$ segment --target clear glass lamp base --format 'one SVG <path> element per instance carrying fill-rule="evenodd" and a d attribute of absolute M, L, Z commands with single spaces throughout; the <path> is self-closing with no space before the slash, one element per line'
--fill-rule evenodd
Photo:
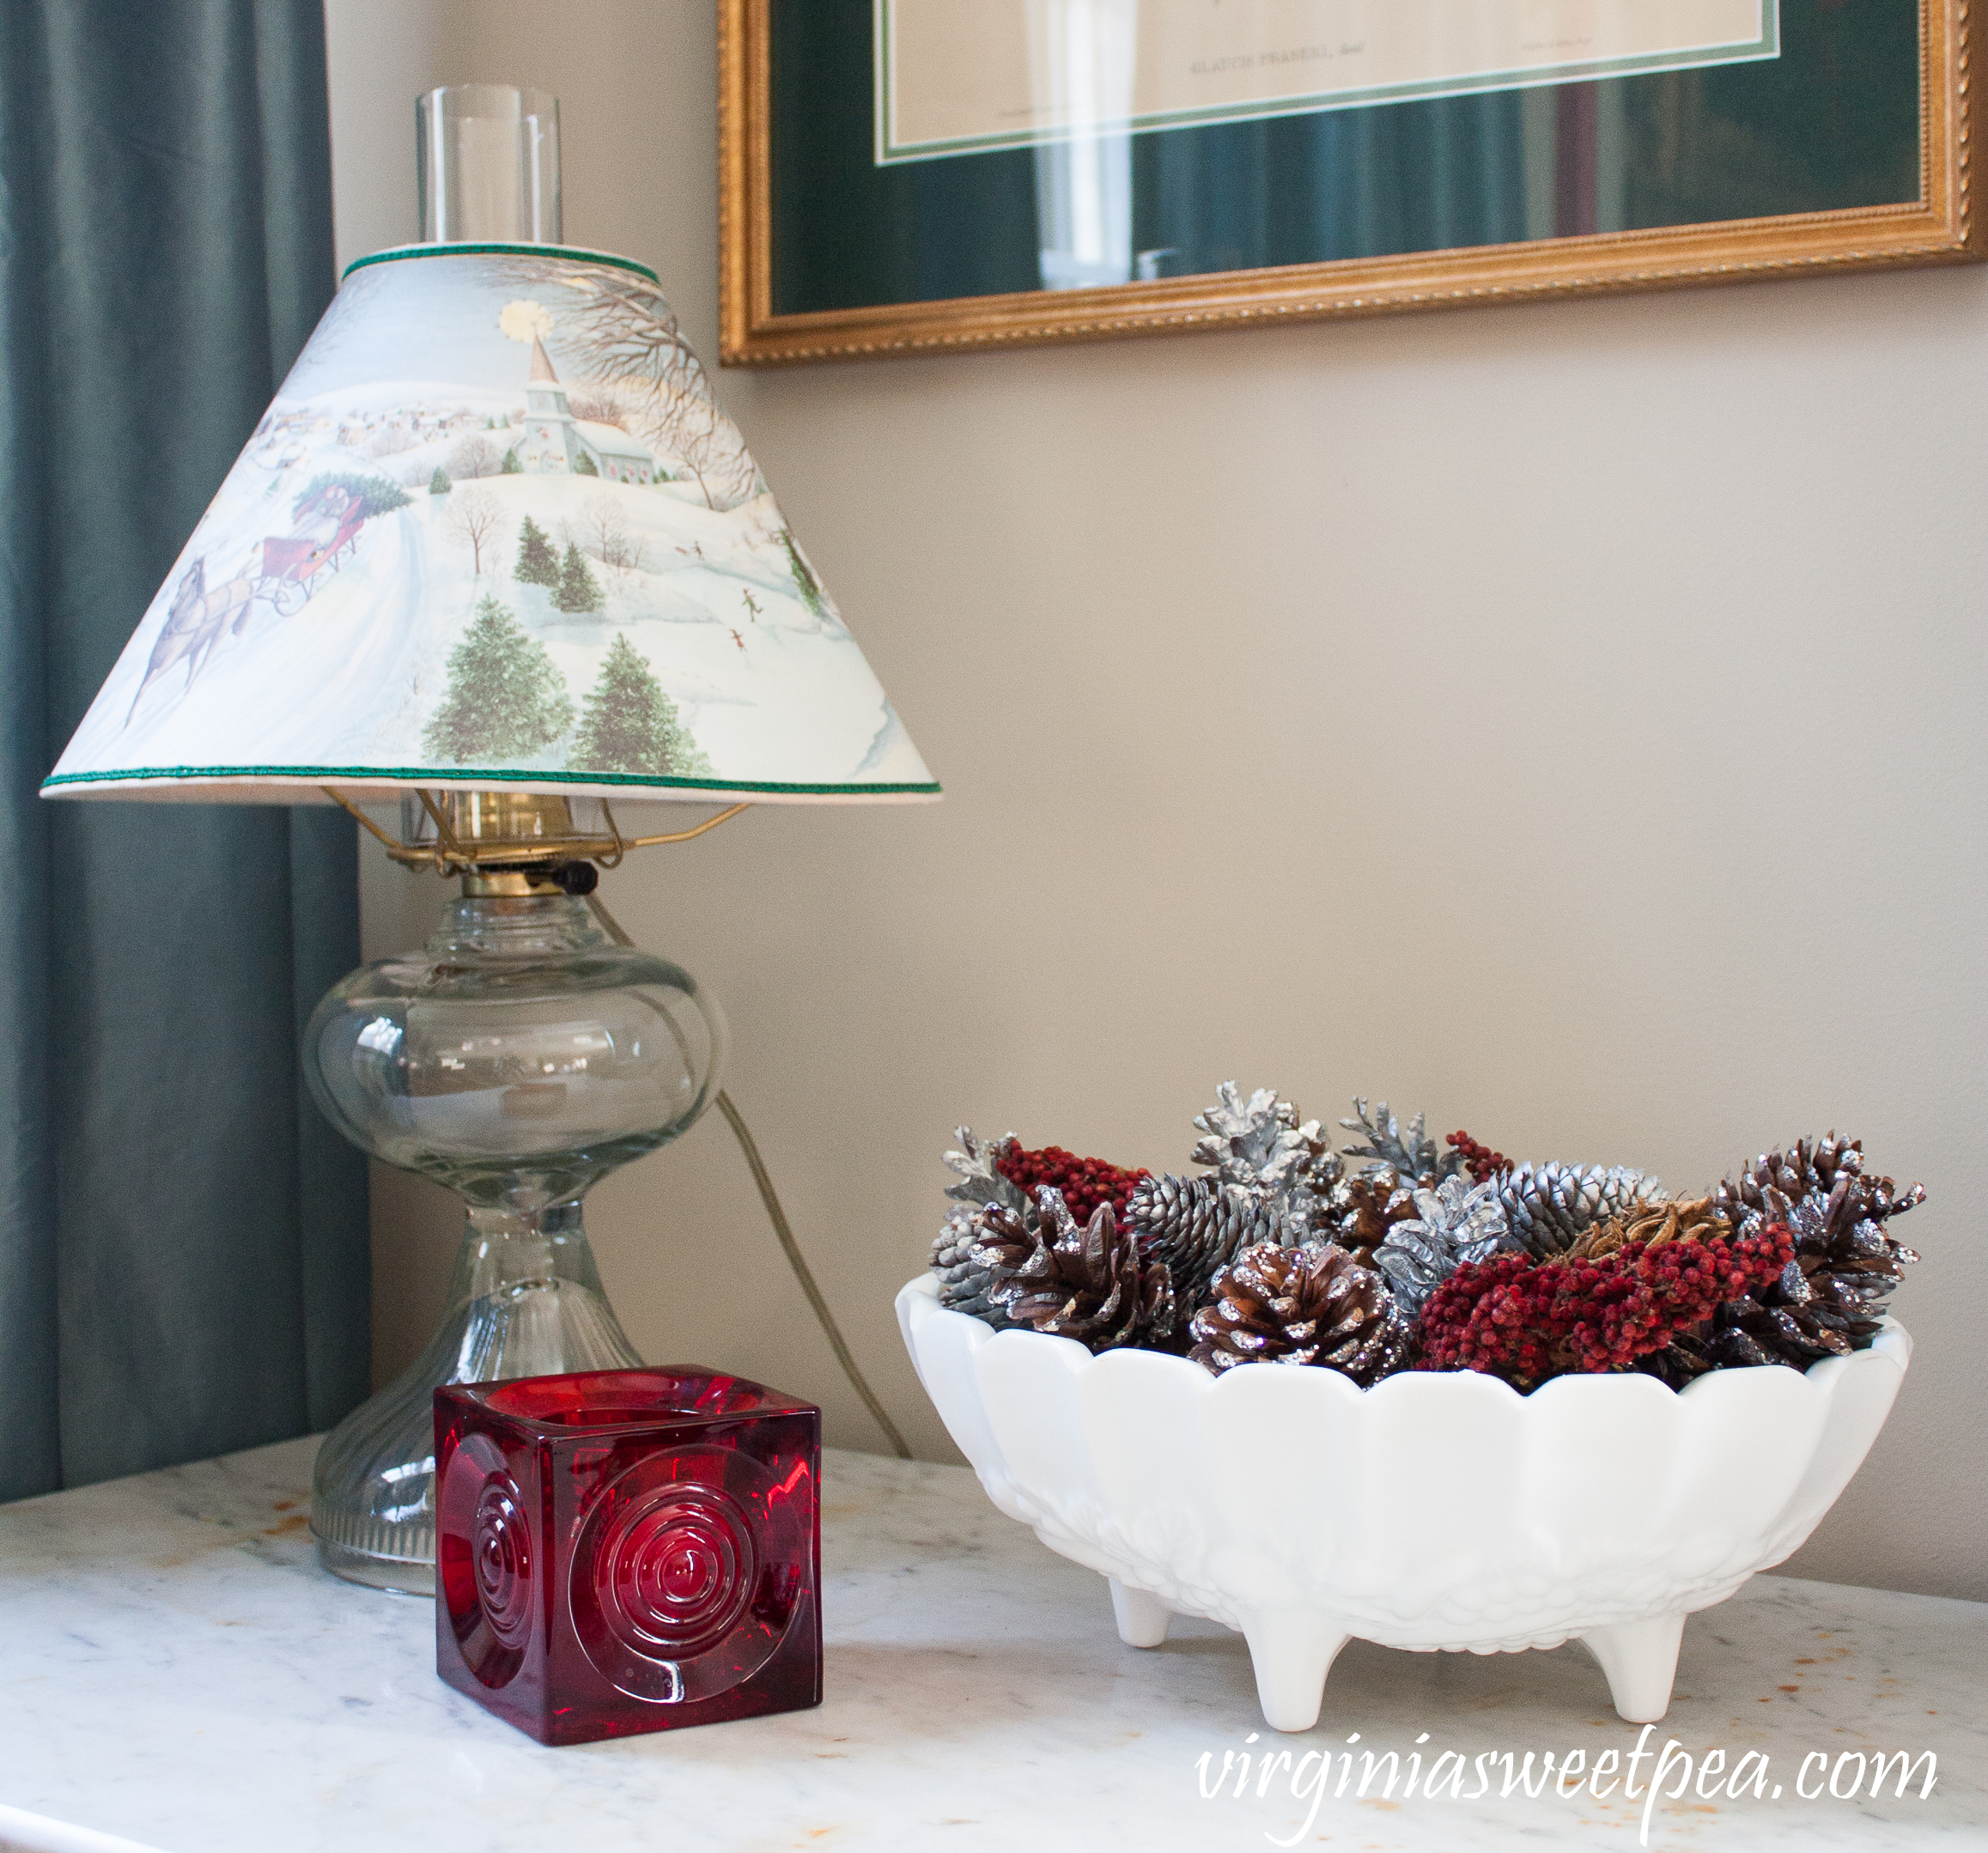
<path fill-rule="evenodd" d="M 319 1451 L 314 1472 L 311 1524 L 323 1566 L 350 1580 L 402 1594 L 433 1595 L 435 1547 L 432 1400 L 438 1385 L 640 1365 L 643 1361 L 628 1340 L 600 1285 L 576 1203 L 546 1212 L 534 1230 L 496 1212 L 471 1211 L 452 1285 L 451 1311 L 416 1363 L 333 1429 Z"/>
<path fill-rule="evenodd" d="M 331 1431 L 316 1461 L 311 1522 L 323 1564 L 342 1577 L 385 1589 L 432 1596 L 435 1543 L 432 1392 L 441 1385 L 641 1365 L 605 1296 L 583 1226 L 580 1199 L 608 1172 L 672 1140 L 696 1119 L 715 1091 L 723 1024 L 708 994 L 674 963 L 608 943 L 575 898 L 535 893 L 465 895 L 423 950 L 361 968 L 325 998 L 305 1035 L 305 1070 L 319 1103 L 344 1134 L 376 1157 L 448 1185 L 465 1200 L 469 1217 L 442 1325 L 419 1359 Z"/>

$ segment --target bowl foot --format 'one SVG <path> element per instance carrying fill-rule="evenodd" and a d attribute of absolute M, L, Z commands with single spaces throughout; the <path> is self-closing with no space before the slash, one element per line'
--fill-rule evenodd
<path fill-rule="evenodd" d="M 1164 1644 L 1171 1613 L 1157 1597 L 1144 1590 L 1127 1587 L 1116 1577 L 1108 1577 L 1116 1625 L 1122 1642 L 1134 1648 L 1151 1649 Z"/>
<path fill-rule="evenodd" d="M 1279 1731 L 1298 1732 L 1310 1729 L 1316 1722 L 1322 1705 L 1323 1686 L 1332 1663 L 1349 1637 L 1330 1622 L 1309 1613 L 1287 1611 L 1251 1617 L 1243 1630 L 1250 1652 L 1262 1714 L 1267 1723 Z"/>
<path fill-rule="evenodd" d="M 1594 1630 L 1581 1637 L 1605 1673 L 1619 1716 L 1632 1723 L 1654 1723 L 1664 1717 L 1671 1696 L 1684 1619 L 1682 1613 Z"/>

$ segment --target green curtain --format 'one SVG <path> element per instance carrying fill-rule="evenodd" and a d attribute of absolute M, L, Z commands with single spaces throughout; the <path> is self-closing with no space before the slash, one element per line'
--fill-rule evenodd
<path fill-rule="evenodd" d="M 357 961 L 356 841 L 343 814 L 264 807 L 42 801 L 36 791 L 330 296 L 334 281 L 321 0 L 10 0 L 0 10 L 0 1498 L 17 1497 L 307 1432 L 334 1422 L 366 1393 L 369 1297 L 364 1162 L 331 1132 L 302 1092 L 296 1032 L 323 988 Z"/>

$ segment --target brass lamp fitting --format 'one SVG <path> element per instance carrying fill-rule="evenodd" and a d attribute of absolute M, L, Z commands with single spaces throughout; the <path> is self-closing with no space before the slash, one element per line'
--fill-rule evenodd
<path fill-rule="evenodd" d="M 587 895 L 596 886 L 596 867 L 614 868 L 629 849 L 688 841 L 704 834 L 750 808 L 739 802 L 685 831 L 633 838 L 623 835 L 605 800 L 599 805 L 607 834 L 581 830 L 566 797 L 520 791 L 419 790 L 416 794 L 436 833 L 433 841 L 405 841 L 386 833 L 341 792 L 325 786 L 324 791 L 382 843 L 390 857 L 404 866 L 461 877 L 465 896 Z"/>

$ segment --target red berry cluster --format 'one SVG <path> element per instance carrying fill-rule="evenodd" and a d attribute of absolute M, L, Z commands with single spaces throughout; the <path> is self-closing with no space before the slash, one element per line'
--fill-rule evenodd
<path fill-rule="evenodd" d="M 1499 1376 L 1523 1391 L 1558 1374 L 1623 1370 L 1639 1357 L 1663 1349 L 1675 1334 L 1703 1322 L 1720 1305 L 1778 1276 L 1794 1256 L 1790 1229 L 1775 1223 L 1750 1236 L 1683 1239 L 1660 1243 L 1631 1242 L 1605 1257 L 1541 1262 L 1524 1254 L 1504 1254 L 1460 1267 L 1432 1292 L 1421 1316 L 1417 1369 L 1467 1369 Z"/>
<path fill-rule="evenodd" d="M 1079 1224 L 1085 1224 L 1099 1204 L 1110 1203 L 1116 1218 L 1122 1218 L 1130 1191 L 1138 1182 L 1152 1175 L 1145 1169 L 1128 1170 L 1099 1159 L 1080 1157 L 1055 1145 L 1033 1151 L 1010 1145 L 999 1156 L 995 1163 L 1000 1174 L 1032 1198 L 1037 1187 L 1047 1185 L 1060 1190 L 1070 1212 Z"/>
<path fill-rule="evenodd" d="M 1474 1182 L 1480 1184 L 1512 1170 L 1512 1163 L 1505 1156 L 1479 1143 L 1466 1132 L 1460 1130 L 1446 1136 L 1445 1143 L 1462 1155 L 1467 1170 Z"/>

